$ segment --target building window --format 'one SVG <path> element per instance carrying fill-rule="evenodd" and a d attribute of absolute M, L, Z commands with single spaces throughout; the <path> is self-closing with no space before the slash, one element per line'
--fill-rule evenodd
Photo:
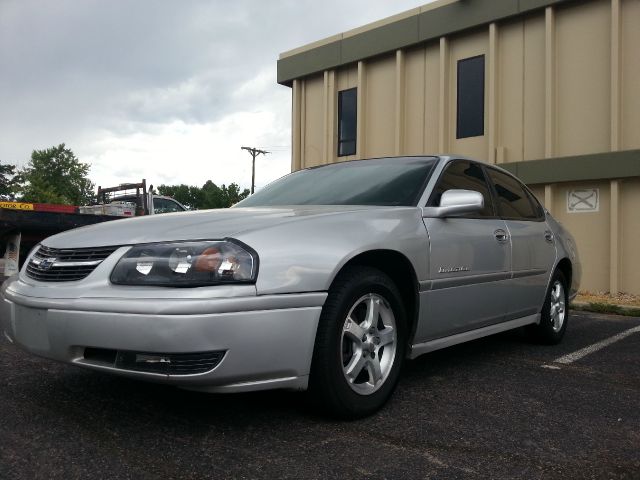
<path fill-rule="evenodd" d="M 350 89 L 338 92 L 338 156 L 344 156 L 356 154 L 357 109 L 357 88 Z"/>
<path fill-rule="evenodd" d="M 457 64 L 457 139 L 484 135 L 484 101 L 485 79 L 485 59 L 484 55 L 459 60 Z"/>

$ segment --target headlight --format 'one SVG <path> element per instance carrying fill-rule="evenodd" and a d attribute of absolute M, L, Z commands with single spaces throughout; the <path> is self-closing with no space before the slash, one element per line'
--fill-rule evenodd
<path fill-rule="evenodd" d="M 232 283 L 255 283 L 258 261 L 257 254 L 248 247 L 232 241 L 198 241 L 196 242 L 181 242 L 161 244 L 147 244 L 134 246 L 119 260 L 111 275 L 111 282 L 120 285 L 144 285 L 178 287 L 192 287 Z"/>

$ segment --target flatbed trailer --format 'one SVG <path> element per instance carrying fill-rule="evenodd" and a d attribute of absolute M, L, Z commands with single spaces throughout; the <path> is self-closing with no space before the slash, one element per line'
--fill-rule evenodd
<path fill-rule="evenodd" d="M 172 198 L 154 194 L 152 185 L 148 188 L 144 178 L 141 183 L 128 183 L 106 188 L 98 187 L 95 205 L 80 206 L 4 201 L 0 201 L 0 280 L 17 272 L 24 262 L 30 250 L 47 237 L 71 229 L 103 222 L 116 220 L 133 216 L 148 215 L 183 211 L 187 208 Z"/>
<path fill-rule="evenodd" d="M 0 252 L 5 252 L 4 256 L 6 273 L 12 274 L 16 267 L 21 267 L 30 250 L 46 237 L 71 229 L 103 222 L 117 220 L 124 217 L 105 215 L 93 215 L 77 213 L 77 207 L 62 205 L 41 204 L 14 202 L 0 202 Z M 12 267 L 8 268 L 11 262 Z"/>

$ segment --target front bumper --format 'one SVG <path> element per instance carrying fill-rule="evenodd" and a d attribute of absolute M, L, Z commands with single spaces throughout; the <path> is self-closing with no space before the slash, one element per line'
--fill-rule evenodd
<path fill-rule="evenodd" d="M 185 388 L 208 391 L 244 391 L 275 388 L 306 389 L 318 321 L 327 293 L 311 293 L 212 299 L 199 301 L 192 299 L 133 299 L 128 298 L 66 299 L 31 297 L 12 289 L 12 284 L 21 280 L 9 279 L 3 287 L 0 302 L 0 323 L 7 338 L 35 355 L 67 363 L 135 378 L 170 384 Z M 194 352 L 225 352 L 222 360 L 211 370 L 204 373 L 181 375 L 144 372 L 122 368 L 85 356 L 86 348 L 165 354 L 186 354 Z"/>

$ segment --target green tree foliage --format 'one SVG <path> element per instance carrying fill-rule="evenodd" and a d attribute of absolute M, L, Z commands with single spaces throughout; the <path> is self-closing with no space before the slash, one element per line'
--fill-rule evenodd
<path fill-rule="evenodd" d="M 203 202 L 203 193 L 201 189 L 197 187 L 184 184 L 178 185 L 159 185 L 158 190 L 159 194 L 169 196 L 175 199 L 190 209 L 198 209 Z"/>
<path fill-rule="evenodd" d="M 6 164 L 0 164 L 0 200 L 13 200 L 16 193 L 20 186 L 20 176 L 16 174 L 16 168 L 14 165 Z"/>
<path fill-rule="evenodd" d="M 209 179 L 202 187 L 190 186 L 184 184 L 176 185 L 159 185 L 158 190 L 159 194 L 170 196 L 191 209 L 200 209 L 227 208 L 245 198 L 250 194 L 248 188 L 240 192 L 240 187 L 235 183 L 231 183 L 229 186 L 223 185 L 219 187 Z"/>
<path fill-rule="evenodd" d="M 65 147 L 64 143 L 57 146 L 43 150 L 33 150 L 29 164 L 20 172 L 25 184 L 22 194 L 22 200 L 31 202 L 52 203 L 75 205 L 84 205 L 90 203 L 94 193 L 94 184 L 88 179 L 89 165 L 79 161 L 71 150 Z"/>
<path fill-rule="evenodd" d="M 247 197 L 250 193 L 249 189 L 245 189 L 241 192 L 239 186 L 235 183 L 231 183 L 226 189 L 224 184 L 222 187 L 223 195 L 227 200 L 230 206 L 242 200 Z"/>
<path fill-rule="evenodd" d="M 202 189 L 204 198 L 203 205 L 202 209 L 211 208 L 224 208 L 228 207 L 233 204 L 225 201 L 224 197 L 223 190 L 210 180 L 209 180 L 203 185 Z"/>

